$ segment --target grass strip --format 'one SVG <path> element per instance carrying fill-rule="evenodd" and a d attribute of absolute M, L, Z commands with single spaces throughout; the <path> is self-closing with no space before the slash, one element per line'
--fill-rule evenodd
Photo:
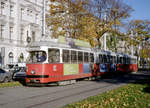
<path fill-rule="evenodd" d="M 64 108 L 150 108 L 150 79 L 144 79 L 146 80 L 142 80 L 136 83 L 126 85 L 122 87 L 100 94 L 96 96 L 90 97 L 81 101 L 65 106 Z"/>
<path fill-rule="evenodd" d="M 20 83 L 16 81 L 17 82 L 12 82 L 4 83 L 0 83 L 0 88 L 8 87 L 21 86 L 21 84 Z"/>

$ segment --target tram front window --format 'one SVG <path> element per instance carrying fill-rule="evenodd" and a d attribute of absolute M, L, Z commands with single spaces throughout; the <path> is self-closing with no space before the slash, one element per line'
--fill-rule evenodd
<path fill-rule="evenodd" d="M 46 52 L 42 51 L 34 51 L 30 52 L 30 55 L 28 61 L 30 63 L 35 63 L 44 62 L 46 60 L 47 56 L 46 57 Z"/>

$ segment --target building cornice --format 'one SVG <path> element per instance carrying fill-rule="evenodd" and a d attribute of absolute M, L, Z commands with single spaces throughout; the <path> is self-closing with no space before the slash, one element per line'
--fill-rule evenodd
<path fill-rule="evenodd" d="M 4 45 L 16 47 L 21 47 L 25 48 L 27 46 L 27 42 L 26 41 L 22 41 L 22 43 L 20 40 L 16 40 L 12 39 L 12 40 L 5 38 L 1 39 L 0 40 L 0 45 Z M 19 43 L 20 43 L 20 44 L 19 45 Z M 22 44 L 23 43 L 25 44 Z"/>

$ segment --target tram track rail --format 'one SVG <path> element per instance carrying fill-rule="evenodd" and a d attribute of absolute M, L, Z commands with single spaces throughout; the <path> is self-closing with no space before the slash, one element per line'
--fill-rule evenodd
<path fill-rule="evenodd" d="M 92 91 L 105 89 L 108 88 L 112 88 L 113 86 L 117 86 L 115 84 L 111 85 L 110 83 L 109 85 L 101 87 L 94 88 L 87 90 L 76 93 L 74 93 L 70 95 L 64 96 L 54 99 L 42 102 L 37 104 L 31 105 L 28 107 L 25 108 L 32 108 L 43 105 L 44 104 L 50 103 L 53 102 L 64 99 L 65 98 L 67 98 L 75 96 L 80 95 L 84 93 L 87 93 Z"/>
<path fill-rule="evenodd" d="M 41 106 L 52 105 L 54 105 L 53 107 L 57 108 L 57 107 L 59 108 L 59 105 L 56 105 L 56 107 L 53 103 L 61 103 L 60 106 L 63 106 L 67 104 L 78 101 L 80 100 L 75 99 L 79 97 L 80 99 L 81 100 L 90 96 L 93 96 L 100 93 L 104 92 L 108 90 L 112 90 L 113 89 L 129 83 L 138 79 L 134 76 L 130 75 L 129 75 L 122 76 L 118 76 L 120 77 L 102 79 L 98 81 L 80 81 L 75 84 L 71 85 L 64 86 L 40 87 L 42 88 L 36 87 L 23 87 L 19 89 L 21 90 L 26 89 L 23 91 L 27 91 L 28 92 L 26 96 L 23 93 L 22 97 L 18 98 L 14 98 L 14 100 L 8 99 L 8 101 L 2 101 L 0 104 L 0 108 L 7 108 L 14 107 L 21 103 L 22 103 L 24 107 L 21 106 L 20 108 L 41 108 Z M 68 103 L 66 100 L 67 100 L 71 101 Z M 65 101 L 62 105 L 62 100 L 63 102 L 65 100 Z M 94 91 L 96 94 L 93 95 Z M 137 77 L 141 78 L 138 76 L 137 76 Z M 2 92 L 0 92 L 0 93 L 4 93 Z M 144 75 L 143 77 L 145 77 Z M 39 94 L 40 93 L 42 94 Z"/>
<path fill-rule="evenodd" d="M 42 94 L 37 95 L 24 98 L 22 98 L 18 100 L 9 101 L 9 103 L 8 102 L 6 103 L 0 103 L 0 107 L 2 104 L 2 106 L 7 104 L 15 102 L 15 101 L 19 101 L 31 99 L 37 98 L 42 96 L 46 96 L 52 94 L 56 94 L 60 92 L 64 92 L 74 89 L 78 89 L 83 88 L 89 86 L 91 86 L 93 82 L 88 82 L 88 83 L 83 85 L 81 84 L 82 85 L 78 84 L 81 86 L 74 86 L 70 88 L 65 88 L 61 90 L 57 90 L 53 92 L 50 92 Z M 64 86 L 60 86 L 60 88 L 62 87 Z M 69 86 L 68 84 L 67 86 Z M 56 87 L 58 87 L 57 85 Z"/>

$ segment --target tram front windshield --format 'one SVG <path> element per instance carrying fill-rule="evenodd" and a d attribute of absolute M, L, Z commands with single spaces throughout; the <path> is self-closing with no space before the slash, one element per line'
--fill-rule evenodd
<path fill-rule="evenodd" d="M 29 53 L 29 57 L 27 61 L 29 63 L 40 63 L 46 61 L 47 55 L 46 57 L 46 52 L 44 51 L 32 51 L 30 52 Z"/>

